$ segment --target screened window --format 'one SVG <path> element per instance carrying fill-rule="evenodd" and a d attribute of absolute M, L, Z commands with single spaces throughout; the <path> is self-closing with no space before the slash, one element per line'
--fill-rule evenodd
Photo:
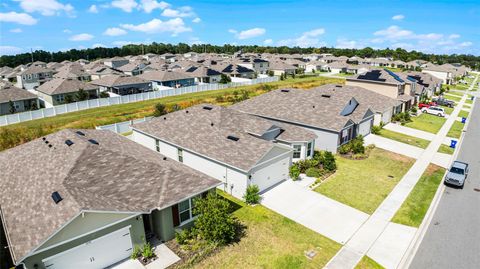
<path fill-rule="evenodd" d="M 293 147 L 294 149 L 293 154 L 293 158 L 300 158 L 301 154 L 301 145 L 294 145 Z"/>
<path fill-rule="evenodd" d="M 183 162 L 183 149 L 178 149 L 178 160 L 179 162 Z"/>
<path fill-rule="evenodd" d="M 160 144 L 159 140 L 156 140 L 156 151 L 159 152 L 160 152 Z"/>

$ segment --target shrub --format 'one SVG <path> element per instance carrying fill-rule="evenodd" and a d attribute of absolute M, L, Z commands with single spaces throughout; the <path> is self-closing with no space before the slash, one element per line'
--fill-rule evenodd
<path fill-rule="evenodd" d="M 139 258 L 142 254 L 142 250 L 139 246 L 135 245 L 133 249 L 132 253 L 130 257 L 131 259 L 135 259 Z"/>
<path fill-rule="evenodd" d="M 180 231 L 175 233 L 175 238 L 178 244 L 183 245 L 187 244 L 190 239 L 192 238 L 192 234 L 189 229 L 184 229 Z"/>
<path fill-rule="evenodd" d="M 295 163 L 298 168 L 300 173 L 305 173 L 308 168 L 313 167 L 318 167 L 319 163 L 319 160 L 312 158 L 313 159 L 300 160 Z"/>
<path fill-rule="evenodd" d="M 338 152 L 341 154 L 346 154 L 350 152 L 351 150 L 351 146 L 350 142 L 345 144 L 344 144 L 339 147 Z"/>
<path fill-rule="evenodd" d="M 221 74 L 221 78 L 219 82 L 219 83 L 224 84 L 230 83 L 231 82 L 231 78 L 227 75 L 223 74 Z"/>
<path fill-rule="evenodd" d="M 415 114 L 416 114 L 418 110 L 417 107 L 413 106 L 410 111 Z"/>
<path fill-rule="evenodd" d="M 306 175 L 309 177 L 313 177 L 317 178 L 322 176 L 324 173 L 325 172 L 321 169 L 315 167 L 311 167 L 306 170 Z"/>
<path fill-rule="evenodd" d="M 336 162 L 334 155 L 331 152 L 327 151 L 323 153 L 323 168 L 327 171 L 333 172 L 334 171 L 337 169 Z"/>
<path fill-rule="evenodd" d="M 218 103 L 224 102 L 225 99 L 224 96 L 220 95 L 218 96 L 217 96 L 215 100 L 217 101 L 215 102 L 220 102 Z"/>
<path fill-rule="evenodd" d="M 104 92 L 100 92 L 99 97 L 100 98 L 108 98 L 109 96 L 109 94 L 107 92 L 103 91 Z"/>
<path fill-rule="evenodd" d="M 144 244 L 142 251 L 142 256 L 145 258 L 149 259 L 154 257 L 155 255 L 155 254 L 152 247 L 150 243 L 149 244 L 148 242 Z"/>
<path fill-rule="evenodd" d="M 373 126 L 371 131 L 373 135 L 374 134 L 379 135 L 381 131 L 382 127 L 380 126 Z"/>
<path fill-rule="evenodd" d="M 226 244 L 234 240 L 236 233 L 237 223 L 230 213 L 230 205 L 228 201 L 221 199 L 214 193 L 210 192 L 206 198 L 196 199 L 194 208 L 193 209 L 193 213 L 198 216 L 194 224 L 192 231 L 195 235 L 210 243 Z"/>
<path fill-rule="evenodd" d="M 247 187 L 245 195 L 242 197 L 244 198 L 246 203 L 249 204 L 255 204 L 259 203 L 260 199 L 259 191 L 259 187 L 257 185 L 253 184 L 254 185 L 250 185 Z"/>
<path fill-rule="evenodd" d="M 295 164 L 294 164 L 290 167 L 289 174 L 290 178 L 295 181 L 296 180 L 298 179 L 300 175 L 300 171 L 297 165 Z"/>
<path fill-rule="evenodd" d="M 351 145 L 352 143 L 351 150 L 354 154 L 364 153 L 365 151 L 363 136 L 359 135 L 351 141 L 350 140 Z"/>
<path fill-rule="evenodd" d="M 166 107 L 164 104 L 160 103 L 159 103 L 155 105 L 155 108 L 153 116 L 156 117 L 157 117 L 167 114 Z"/>

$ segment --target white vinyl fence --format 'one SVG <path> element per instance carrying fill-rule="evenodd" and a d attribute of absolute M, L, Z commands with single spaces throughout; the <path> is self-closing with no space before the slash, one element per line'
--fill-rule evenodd
<path fill-rule="evenodd" d="M 174 96 L 189 93 L 216 90 L 221 90 L 227 88 L 258 84 L 278 81 L 280 77 L 275 76 L 271 77 L 259 78 L 244 82 L 234 82 L 226 84 L 205 84 L 166 90 L 148 92 L 129 95 L 95 99 L 59 105 L 53 107 L 7 115 L 0 116 L 0 126 L 4 126 L 17 123 L 54 116 L 61 114 L 99 107 L 143 101 L 147 100 L 156 99 L 169 96 Z"/>
<path fill-rule="evenodd" d="M 124 134 L 129 132 L 133 129 L 130 127 L 134 124 L 148 121 L 154 117 L 146 117 L 144 118 L 138 119 L 121 122 L 108 125 L 98 126 L 97 125 L 96 129 L 103 130 L 107 130 L 120 134 Z"/>

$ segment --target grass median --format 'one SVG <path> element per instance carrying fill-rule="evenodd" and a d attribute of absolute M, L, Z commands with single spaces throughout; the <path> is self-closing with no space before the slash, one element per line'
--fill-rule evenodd
<path fill-rule="evenodd" d="M 315 191 L 340 202 L 360 210 L 368 214 L 372 214 L 414 163 L 414 159 L 378 148 L 374 148 L 370 153 L 368 158 L 361 160 L 353 160 L 336 155 L 337 167 L 337 171 L 317 187 Z"/>
<path fill-rule="evenodd" d="M 447 132 L 447 137 L 458 138 L 460 138 L 462 131 L 464 127 L 464 124 L 459 121 L 455 120 L 448 133 Z"/>
<path fill-rule="evenodd" d="M 260 205 L 252 207 L 233 197 L 221 192 L 221 194 L 229 200 L 237 208 L 233 214 L 237 218 L 247 227 L 245 235 L 239 242 L 222 248 L 193 267 L 194 268 L 297 268 L 322 268 L 340 249 L 341 245 L 295 222 L 272 211 Z M 312 259 L 308 259 L 303 252 L 313 250 L 317 253 Z"/>
<path fill-rule="evenodd" d="M 407 144 L 418 147 L 424 149 L 429 145 L 430 141 L 423 139 L 411 136 L 396 132 L 386 129 L 382 129 L 379 135 L 386 138 L 390 139 Z"/>
<path fill-rule="evenodd" d="M 153 114 L 155 104 L 162 103 L 169 107 L 174 105 L 178 105 L 183 108 L 202 103 L 212 103 L 222 105 L 228 105 L 232 104 L 224 100 L 243 90 L 248 92 L 250 98 L 264 93 L 274 89 L 292 87 L 305 89 L 331 83 L 344 84 L 344 79 L 321 77 L 310 77 L 304 78 L 289 79 L 276 82 L 231 88 L 221 90 L 209 91 L 172 96 L 157 99 L 90 109 L 60 115 L 16 124 L 3 127 L 0 127 L 0 151 L 16 146 L 42 136 L 67 128 L 81 128 L 90 129 L 96 126 L 110 124 L 150 116 Z"/>
<path fill-rule="evenodd" d="M 446 145 L 442 144 L 439 148 L 437 152 L 441 153 L 448 154 L 452 155 L 454 153 L 454 149 Z"/>
<path fill-rule="evenodd" d="M 447 120 L 443 117 L 438 116 L 425 113 L 423 113 L 420 115 L 415 117 L 411 117 L 412 121 L 404 125 L 408 127 L 436 134 L 441 128 L 445 122 Z"/>
<path fill-rule="evenodd" d="M 414 227 L 419 227 L 422 222 L 429 207 L 445 172 L 445 169 L 434 164 L 430 164 L 417 183 L 414 188 L 395 215 L 392 219 L 393 222 Z"/>
<path fill-rule="evenodd" d="M 364 256 L 361 260 L 356 266 L 355 269 L 383 269 L 384 267 L 379 264 L 375 261 L 367 256 Z"/>

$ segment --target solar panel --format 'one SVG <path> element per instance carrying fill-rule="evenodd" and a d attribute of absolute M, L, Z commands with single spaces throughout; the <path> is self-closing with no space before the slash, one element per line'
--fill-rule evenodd
<path fill-rule="evenodd" d="M 92 144 L 99 145 L 99 144 L 96 140 L 92 139 L 87 140 Z"/>
<path fill-rule="evenodd" d="M 86 136 L 84 135 L 86 134 L 81 131 L 76 131 L 76 134 L 83 136 Z"/>
<path fill-rule="evenodd" d="M 398 76 L 398 75 L 391 71 L 387 69 L 383 69 L 387 72 L 398 81 L 404 83 L 402 82 L 406 82 Z"/>
<path fill-rule="evenodd" d="M 65 143 L 66 145 L 70 147 L 70 146 L 74 144 L 74 142 L 70 140 L 66 140 Z"/>

